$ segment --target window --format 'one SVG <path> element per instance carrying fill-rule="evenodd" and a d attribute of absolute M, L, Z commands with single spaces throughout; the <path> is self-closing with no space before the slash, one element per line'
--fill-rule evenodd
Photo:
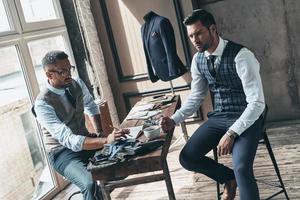
<path fill-rule="evenodd" d="M 0 25 L 0 32 L 4 32 L 12 30 L 11 29 L 11 27 L 9 21 L 7 12 L 5 8 L 5 6 L 3 0 L 0 0 L 0 20 L 1 18 Z"/>
<path fill-rule="evenodd" d="M 0 48 L 0 60 L 2 60 L 2 63 L 0 67 L 0 106 L 2 107 L 18 101 L 26 97 L 27 95 L 26 88 L 24 88 L 25 84 L 21 70 L 21 65 L 20 60 L 19 60 L 17 51 L 16 46 L 8 46 L 6 47 Z M 17 95 L 14 94 L 19 94 Z"/>
<path fill-rule="evenodd" d="M 0 67 L 0 114 L 0 130 L 1 134 L 0 151 L 0 162 L 1 166 L 0 171 L 0 184 L 4 186 L 0 192 L 0 199 L 19 199 L 19 195 L 23 195 L 29 199 L 35 190 L 35 185 L 39 183 L 39 179 L 47 163 L 45 158 L 42 154 L 41 148 L 42 144 L 38 142 L 38 130 L 34 121 L 33 117 L 29 114 L 31 106 L 28 90 L 26 85 L 22 68 L 23 63 L 21 62 L 20 55 L 16 45 L 11 45 L 0 48 L 0 59 L 3 61 Z M 54 182 L 49 183 L 53 185 L 48 190 L 54 187 Z M 20 194 L 16 191 L 27 191 Z"/>
<path fill-rule="evenodd" d="M 48 198 L 58 192 L 60 189 L 63 179 L 57 177 L 49 165 L 42 141 L 42 136 L 40 130 L 31 112 L 32 103 L 46 79 L 42 71 L 41 60 L 45 53 L 51 50 L 63 50 L 70 55 L 70 61 L 74 63 L 70 45 L 59 2 L 58 0 L 0 0 L 0 58 L 1 62 L 0 69 L 0 130 L 1 134 L 0 147 L 0 183 L 1 187 L 0 194 L 0 199 L 35 199 Z"/>
<path fill-rule="evenodd" d="M 42 0 L 44 1 L 36 0 L 20 0 L 21 6 L 24 14 L 25 20 L 28 23 L 43 21 L 45 21 L 57 19 L 59 18 L 59 16 L 55 8 L 52 0 Z"/>
<path fill-rule="evenodd" d="M 34 122 L 31 115 L 30 111 L 28 111 L 20 115 L 23 128 L 26 139 L 30 153 L 35 170 L 39 170 L 45 165 L 44 160 L 42 157 L 42 149 L 41 145 L 38 141 L 37 134 L 35 134 L 35 129 Z"/>
<path fill-rule="evenodd" d="M 43 72 L 41 61 L 43 56 L 49 51 L 52 50 L 60 50 L 64 51 L 69 55 L 70 55 L 70 51 L 66 43 L 66 40 L 63 35 L 57 35 L 59 36 L 55 36 L 36 40 L 27 43 L 30 51 L 32 61 L 35 69 L 35 73 L 37 74 L 38 81 L 40 88 L 44 86 L 46 78 L 44 73 Z M 72 56 L 71 58 L 71 63 L 72 61 Z"/>
<path fill-rule="evenodd" d="M 23 31 L 26 32 L 34 30 L 38 30 L 45 29 L 51 27 L 64 26 L 63 14 L 61 12 L 59 0 L 15 0 L 16 5 L 20 19 L 20 22 L 23 28 Z"/>

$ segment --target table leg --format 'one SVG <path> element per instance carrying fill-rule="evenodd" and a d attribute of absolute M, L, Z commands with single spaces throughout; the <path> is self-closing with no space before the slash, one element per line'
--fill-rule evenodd
<path fill-rule="evenodd" d="M 184 121 L 180 123 L 181 131 L 182 129 L 182 135 L 181 133 L 177 139 L 176 137 L 176 139 L 171 145 L 169 149 L 170 153 L 172 151 L 181 140 L 183 137 L 185 140 L 185 142 L 187 142 L 189 138 L 187 131 L 186 124 Z"/>
<path fill-rule="evenodd" d="M 185 121 L 181 122 L 180 124 L 183 134 L 185 141 L 187 142 L 189 138 L 187 131 L 186 125 Z"/>
<path fill-rule="evenodd" d="M 110 194 L 110 190 L 109 192 L 108 189 L 105 188 L 105 182 L 100 180 L 99 183 L 99 187 L 100 187 L 103 199 L 104 200 L 111 200 Z"/>
<path fill-rule="evenodd" d="M 169 199 L 172 200 L 176 200 L 173 188 L 171 179 L 169 171 L 168 165 L 166 160 L 165 160 L 161 163 L 163 163 L 162 169 L 163 168 L 164 177 L 168 193 Z"/>

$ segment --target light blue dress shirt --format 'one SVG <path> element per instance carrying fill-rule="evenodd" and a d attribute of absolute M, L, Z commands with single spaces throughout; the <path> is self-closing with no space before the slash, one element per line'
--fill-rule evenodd
<path fill-rule="evenodd" d="M 85 141 L 85 136 L 79 135 L 74 134 L 71 129 L 64 124 L 57 116 L 53 107 L 42 100 L 35 100 L 35 105 L 34 109 L 37 114 L 38 112 L 37 119 L 41 126 L 45 128 L 51 135 L 54 138 L 59 141 L 60 144 L 76 152 L 81 151 L 83 147 L 84 139 Z M 92 96 L 83 81 L 79 78 L 73 78 L 81 87 L 83 93 L 84 113 L 90 116 L 94 115 L 99 114 L 98 108 L 94 101 Z M 47 81 L 46 87 L 54 93 L 59 95 L 63 104 L 67 110 L 72 106 L 67 99 L 65 93 L 65 89 L 60 89 L 52 87 Z"/>

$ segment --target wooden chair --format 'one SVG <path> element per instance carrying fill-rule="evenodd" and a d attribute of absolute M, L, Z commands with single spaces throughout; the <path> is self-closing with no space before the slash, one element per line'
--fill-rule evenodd
<path fill-rule="evenodd" d="M 267 134 L 267 130 L 265 125 L 265 121 L 267 117 L 268 110 L 268 106 L 266 105 L 263 115 L 263 128 L 264 126 L 259 144 L 264 144 L 267 150 L 270 157 L 275 171 L 278 179 L 278 184 L 276 184 L 269 182 L 261 180 L 257 180 L 255 181 L 260 182 L 266 184 L 270 186 L 274 186 L 275 187 L 280 188 L 280 190 L 267 198 L 265 199 L 267 200 L 272 198 L 282 193 L 284 193 L 285 196 L 287 200 L 289 200 L 289 198 L 283 182 L 281 176 L 279 168 L 276 160 Z M 221 192 L 220 191 L 220 185 L 217 181 L 216 183 L 217 191 L 217 199 L 220 200 L 223 193 Z M 214 147 L 213 152 L 215 161 L 218 162 L 218 158 L 217 149 L 215 148 Z"/>

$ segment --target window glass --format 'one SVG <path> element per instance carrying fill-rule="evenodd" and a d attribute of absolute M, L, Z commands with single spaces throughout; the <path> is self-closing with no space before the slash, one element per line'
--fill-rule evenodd
<path fill-rule="evenodd" d="M 5 8 L 3 0 L 0 0 L 0 32 L 10 31 L 11 29 L 11 27 L 9 21 L 8 15 Z"/>
<path fill-rule="evenodd" d="M 1 134 L 0 147 L 0 183 L 1 187 L 0 194 L 0 199 L 31 199 L 33 196 L 38 197 L 45 194 L 55 187 L 52 178 L 49 168 L 43 153 L 42 145 L 39 141 L 38 132 L 34 117 L 31 113 L 31 105 L 26 84 L 24 78 L 19 57 L 19 53 L 16 46 L 0 47 L 0 58 L 1 62 L 0 69 L 0 130 Z"/>
<path fill-rule="evenodd" d="M 27 96 L 26 87 L 22 78 L 21 65 L 18 58 L 18 54 L 16 50 L 15 46 L 8 46 L 10 47 L 6 47 L 0 48 L 0 59 L 2 63 L 1 62 L 0 69 L 0 106 L 3 106 L 20 100 L 26 97 Z M 19 95 L 14 95 L 17 94 Z"/>
<path fill-rule="evenodd" d="M 25 20 L 28 23 L 43 21 L 58 19 L 59 17 L 55 7 L 54 2 L 53 0 L 20 0 L 21 6 L 24 14 Z"/>
<path fill-rule="evenodd" d="M 66 36 L 67 32 L 61 11 L 60 0 L 0 0 L 0 58 L 1 62 L 0 69 L 0 131 L 1 135 L 0 144 L 0 200 L 5 199 L 41 199 L 42 197 L 48 199 L 62 189 L 66 185 L 66 181 L 55 173 L 48 165 L 47 154 L 40 136 L 41 132 L 34 117 L 31 112 L 32 101 L 38 94 L 38 86 L 44 85 L 46 79 L 41 64 L 41 60 L 47 51 L 58 49 L 65 51 L 72 58 L 69 41 Z M 70 59 L 73 65 L 74 60 Z"/>
<path fill-rule="evenodd" d="M 33 63 L 40 88 L 44 86 L 47 79 L 43 70 L 41 61 L 45 54 L 50 51 L 55 50 L 60 50 L 64 51 L 69 55 L 71 54 L 70 53 L 66 45 L 64 37 L 61 35 L 57 36 L 42 39 L 29 42 L 28 45 Z"/>

